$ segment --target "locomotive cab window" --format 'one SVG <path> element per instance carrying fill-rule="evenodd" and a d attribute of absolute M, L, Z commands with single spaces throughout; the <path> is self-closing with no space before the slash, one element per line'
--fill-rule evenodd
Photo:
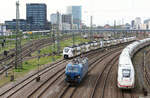
<path fill-rule="evenodd" d="M 78 68 L 76 67 L 68 67 L 68 72 L 78 72 Z"/>
<path fill-rule="evenodd" d="M 68 53 L 69 49 L 67 47 L 64 51 L 67 53 Z"/>
<path fill-rule="evenodd" d="M 122 69 L 122 71 L 123 77 L 128 78 L 130 77 L 131 70 L 129 69 Z"/>

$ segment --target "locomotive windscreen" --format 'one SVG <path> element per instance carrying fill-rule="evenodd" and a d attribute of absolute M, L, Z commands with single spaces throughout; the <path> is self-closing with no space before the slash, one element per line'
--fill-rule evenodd
<path fill-rule="evenodd" d="M 68 67 L 68 72 L 78 72 L 78 68 L 76 67 Z"/>
<path fill-rule="evenodd" d="M 69 49 L 67 48 L 66 47 L 64 51 L 67 53 L 68 53 Z"/>
<path fill-rule="evenodd" d="M 122 71 L 123 77 L 128 78 L 130 77 L 131 70 L 129 69 L 122 69 Z"/>

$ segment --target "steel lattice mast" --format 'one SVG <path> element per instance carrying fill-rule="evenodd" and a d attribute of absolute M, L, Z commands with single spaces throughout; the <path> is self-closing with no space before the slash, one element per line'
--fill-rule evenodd
<path fill-rule="evenodd" d="M 61 13 L 57 12 L 57 25 L 56 29 L 57 35 L 57 53 L 60 54 L 60 33 L 59 35 L 60 31 L 60 26 L 59 28 L 60 24 L 60 14 Z"/>
<path fill-rule="evenodd" d="M 15 62 L 15 68 L 17 69 L 18 68 L 22 68 L 22 57 L 21 50 L 22 52 L 21 43 L 21 39 L 22 35 L 20 31 L 20 30 L 19 26 L 20 28 L 19 24 L 20 26 L 19 20 L 20 16 L 19 9 L 19 1 L 17 1 L 16 4 L 16 49 Z"/>
<path fill-rule="evenodd" d="M 92 33 L 93 25 L 93 17 L 91 15 L 90 20 L 90 41 L 94 40 L 93 39 L 93 31 Z"/>

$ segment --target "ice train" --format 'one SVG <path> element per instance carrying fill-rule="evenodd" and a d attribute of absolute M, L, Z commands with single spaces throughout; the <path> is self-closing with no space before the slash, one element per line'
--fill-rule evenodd
<path fill-rule="evenodd" d="M 134 67 L 132 63 L 132 60 L 131 60 L 134 54 L 140 49 L 150 44 L 150 38 L 147 38 L 147 39 L 136 41 L 124 48 L 121 54 L 120 54 L 118 66 L 118 70 L 117 85 L 118 87 L 124 89 L 131 89 L 135 87 L 135 74 Z"/>

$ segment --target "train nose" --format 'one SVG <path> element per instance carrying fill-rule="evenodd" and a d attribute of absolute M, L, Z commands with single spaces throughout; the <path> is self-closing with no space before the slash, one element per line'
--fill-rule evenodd
<path fill-rule="evenodd" d="M 71 72 L 66 75 L 69 76 L 69 78 L 73 79 L 78 78 L 79 78 L 80 75 L 79 74 L 74 72 Z"/>
<path fill-rule="evenodd" d="M 64 55 L 64 58 L 67 59 L 68 57 L 68 55 Z"/>

